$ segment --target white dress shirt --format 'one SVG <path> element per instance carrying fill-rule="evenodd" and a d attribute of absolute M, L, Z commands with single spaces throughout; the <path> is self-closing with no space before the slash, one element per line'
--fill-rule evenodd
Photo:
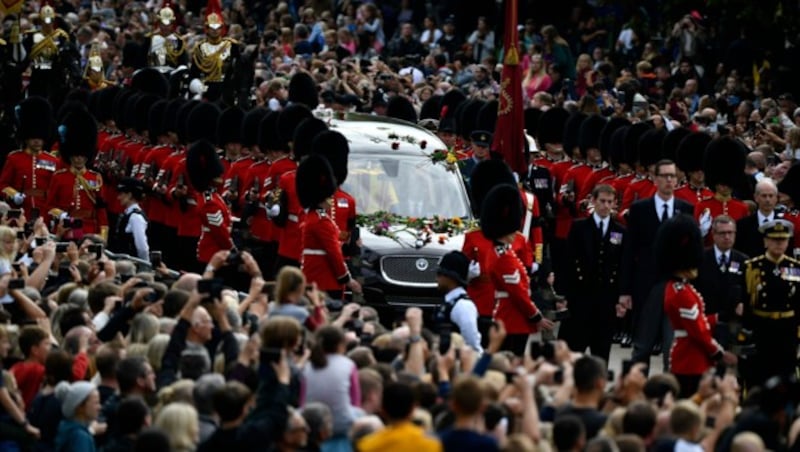
<path fill-rule="evenodd" d="M 603 238 L 607 233 L 609 222 L 609 217 L 603 218 L 600 217 L 597 213 L 593 213 L 593 218 L 596 226 L 601 226 L 602 234 Z"/>
<path fill-rule="evenodd" d="M 668 217 L 671 218 L 674 216 L 674 196 L 669 199 L 665 201 L 657 195 L 654 198 L 657 217 L 660 221 L 663 213 L 663 205 L 666 204 L 667 206 Z"/>
<path fill-rule="evenodd" d="M 723 255 L 725 256 L 725 262 L 730 265 L 731 254 L 731 250 L 725 251 L 720 250 L 716 245 L 714 245 L 714 249 L 716 262 L 719 266 L 720 260 Z"/>
<path fill-rule="evenodd" d="M 761 211 L 759 209 L 757 212 L 758 225 L 760 228 L 760 225 L 768 221 L 770 221 L 774 220 L 775 216 L 775 214 L 774 210 L 767 216 L 763 215 Z"/>

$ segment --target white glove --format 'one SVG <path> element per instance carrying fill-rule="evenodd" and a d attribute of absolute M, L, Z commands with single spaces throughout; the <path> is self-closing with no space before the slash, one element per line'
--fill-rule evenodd
<path fill-rule="evenodd" d="M 699 220 L 699 223 L 702 236 L 706 236 L 711 229 L 712 221 L 710 212 L 707 208 L 701 216 Z"/>
<path fill-rule="evenodd" d="M 534 262 L 532 265 L 531 272 L 531 274 L 535 274 L 538 270 L 540 267 L 538 263 Z"/>
<path fill-rule="evenodd" d="M 474 260 L 470 262 L 468 270 L 467 280 L 468 282 L 477 277 L 481 275 L 481 270 L 480 265 L 478 261 Z"/>
<path fill-rule="evenodd" d="M 12 197 L 14 204 L 19 205 L 17 206 L 22 205 L 26 196 L 24 193 L 18 192 Z"/>
<path fill-rule="evenodd" d="M 69 218 L 69 216 L 68 212 L 63 212 L 58 215 L 59 220 L 64 220 L 68 218 Z"/>
<path fill-rule="evenodd" d="M 266 206 L 265 205 L 268 218 L 273 218 L 277 217 L 280 213 L 281 209 L 279 204 L 274 204 L 271 206 Z"/>

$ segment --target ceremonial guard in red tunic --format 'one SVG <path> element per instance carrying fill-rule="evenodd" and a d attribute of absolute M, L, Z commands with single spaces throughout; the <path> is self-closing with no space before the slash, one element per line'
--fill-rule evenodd
<path fill-rule="evenodd" d="M 661 141 L 654 147 L 655 139 L 647 139 L 647 145 L 639 141 L 652 127 L 646 123 L 636 123 L 627 128 L 622 140 L 623 151 L 625 155 L 625 159 L 633 165 L 635 170 L 635 176 L 631 179 L 622 196 L 622 202 L 619 210 L 620 220 L 624 223 L 629 208 L 634 202 L 651 197 L 655 194 L 656 189 L 652 178 L 653 172 L 651 167 L 660 158 L 661 148 Z"/>
<path fill-rule="evenodd" d="M 703 247 L 699 229 L 694 220 L 689 215 L 679 214 L 669 219 L 660 229 L 656 237 L 655 252 L 660 271 L 667 280 L 664 290 L 664 312 L 671 324 L 674 334 L 670 354 L 670 371 L 679 379 L 681 390 L 681 398 L 691 397 L 696 392 L 702 376 L 717 363 L 735 364 L 737 358 L 729 352 L 725 352 L 723 348 L 713 337 L 713 331 L 716 321 L 716 316 L 706 316 L 704 303 L 701 295 L 690 282 L 697 277 L 702 258 Z"/>
<path fill-rule="evenodd" d="M 197 207 L 201 224 L 201 233 L 197 248 L 197 258 L 200 263 L 207 264 L 215 253 L 221 250 L 229 250 L 233 248 L 233 242 L 231 236 L 231 218 L 229 209 L 216 189 L 222 183 L 223 167 L 216 152 L 216 148 L 210 141 L 200 140 L 191 145 L 186 155 L 186 163 L 189 179 L 193 188 L 198 194 L 199 203 Z"/>
<path fill-rule="evenodd" d="M 686 183 L 674 191 L 674 196 L 687 202 L 693 206 L 712 196 L 714 193 L 705 186 L 705 177 L 702 166 L 705 149 L 711 140 L 711 136 L 705 133 L 695 132 L 687 136 L 680 142 L 676 151 L 676 164 L 681 171 L 686 175 Z"/>
<path fill-rule="evenodd" d="M 105 240 L 108 236 L 108 221 L 103 200 L 103 180 L 100 174 L 87 168 L 87 164 L 93 161 L 96 150 L 97 128 L 95 119 L 85 109 L 77 108 L 68 113 L 58 128 L 61 158 L 70 166 L 55 173 L 50 183 L 46 204 L 51 218 L 59 220 L 67 226 L 71 238 L 79 238 L 86 234 L 98 234 Z"/>
<path fill-rule="evenodd" d="M 342 298 L 345 287 L 349 287 L 354 293 L 361 293 L 360 284 L 352 278 L 346 265 L 339 240 L 339 229 L 328 213 L 331 199 L 335 192 L 337 185 L 332 169 L 326 158 L 320 155 L 312 154 L 303 160 L 296 172 L 296 190 L 301 205 L 308 210 L 302 235 L 303 251 L 302 269 L 309 283 L 316 283 L 319 289 L 327 292 L 334 298 Z"/>
<path fill-rule="evenodd" d="M 539 327 L 548 330 L 552 328 L 552 322 L 545 318 L 531 299 L 529 277 L 523 264 L 512 250 L 511 245 L 517 234 L 522 217 L 521 201 L 518 188 L 514 185 L 502 184 L 491 189 L 483 201 L 481 217 L 481 226 L 484 236 L 492 242 L 496 257 L 488 270 L 491 279 L 494 285 L 496 303 L 493 318 L 497 320 L 502 320 L 508 333 L 502 349 L 511 351 L 519 357 L 524 353 L 530 334 L 536 332 Z"/>
<path fill-rule="evenodd" d="M 339 230 L 339 239 L 346 261 L 351 257 L 359 253 L 357 244 L 358 236 L 358 230 L 356 224 L 356 203 L 355 198 L 341 188 L 348 175 L 348 164 L 349 146 L 346 138 L 340 133 L 333 131 L 324 131 L 317 135 L 312 144 L 312 153 L 320 154 L 326 157 L 331 165 L 338 185 L 331 204 L 330 213 L 331 218 L 336 224 Z"/>
<path fill-rule="evenodd" d="M 714 195 L 696 204 L 694 211 L 694 216 L 699 222 L 702 235 L 706 238 L 706 244 L 710 245 L 712 241 L 709 232 L 714 218 L 719 215 L 725 214 L 737 221 L 749 215 L 749 209 L 745 203 L 732 197 L 734 188 L 739 187 L 744 181 L 744 173 L 747 150 L 745 146 L 736 139 L 728 136 L 724 136 L 713 140 L 707 145 L 704 155 L 703 166 L 706 180 L 710 188 L 714 189 Z"/>
<path fill-rule="evenodd" d="M 0 186 L 4 200 L 13 207 L 25 209 L 26 216 L 30 217 L 30 208 L 38 208 L 43 214 L 46 210 L 47 191 L 53 176 L 62 165 L 58 157 L 51 154 L 44 149 L 45 142 L 50 136 L 51 124 L 53 120 L 51 106 L 46 99 L 39 97 L 30 97 L 15 107 L 18 124 L 17 135 L 22 142 L 23 148 L 12 152 L 7 156 L 0 178 Z"/>

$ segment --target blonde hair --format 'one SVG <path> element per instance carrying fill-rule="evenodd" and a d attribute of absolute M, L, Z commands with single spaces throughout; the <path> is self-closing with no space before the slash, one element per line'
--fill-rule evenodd
<path fill-rule="evenodd" d="M 579 71 L 581 69 L 582 65 L 589 69 L 591 69 L 592 65 L 592 59 L 590 55 L 585 53 L 579 55 L 576 61 L 576 67 Z"/>
<path fill-rule="evenodd" d="M 159 333 L 160 324 L 158 319 L 155 315 L 143 312 L 134 316 L 131 322 L 130 330 L 128 340 L 129 344 L 146 344 Z"/>
<path fill-rule="evenodd" d="M 155 426 L 163 430 L 169 438 L 171 448 L 175 451 L 192 451 L 196 448 L 199 437 L 199 424 L 197 411 L 192 405 L 182 402 L 176 402 L 168 405 L 161 410 L 155 420 Z"/>
<path fill-rule="evenodd" d="M 787 131 L 786 140 L 789 144 L 792 149 L 796 149 L 800 148 L 800 127 L 792 127 Z"/>
<path fill-rule="evenodd" d="M 8 226 L 0 226 L 0 241 L 4 242 L 7 241 L 14 241 L 14 246 L 12 252 L 8 254 L 5 254 L 4 247 L 0 247 L 0 258 L 10 260 L 8 261 L 13 261 L 16 256 L 18 249 L 18 245 L 16 235 L 16 231 Z"/>
<path fill-rule="evenodd" d="M 277 348 L 281 349 L 294 348 L 301 336 L 302 331 L 302 327 L 298 321 L 292 317 L 282 316 L 278 316 L 269 319 L 265 322 L 260 332 L 263 347 L 268 348 Z"/>
<path fill-rule="evenodd" d="M 147 344 L 137 343 L 129 344 L 127 348 L 126 355 L 128 357 L 141 357 L 147 359 L 148 349 Z"/>
<path fill-rule="evenodd" d="M 147 344 L 147 349 L 146 356 L 148 361 L 155 372 L 160 370 L 163 357 L 170 339 L 170 335 L 160 333 L 152 337 Z"/>
<path fill-rule="evenodd" d="M 288 266 L 284 266 L 279 272 L 276 278 L 275 295 L 275 300 L 279 303 L 285 303 L 287 295 L 297 290 L 305 284 L 306 279 L 302 271 L 296 267 Z"/>

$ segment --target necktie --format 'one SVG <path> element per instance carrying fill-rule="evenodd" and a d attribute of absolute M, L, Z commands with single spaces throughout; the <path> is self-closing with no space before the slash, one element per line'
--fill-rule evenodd
<path fill-rule="evenodd" d="M 662 223 L 666 222 L 669 218 L 668 207 L 667 203 L 664 203 L 661 217 L 661 221 Z"/>
<path fill-rule="evenodd" d="M 766 223 L 770 220 L 769 219 L 768 217 L 764 217 L 763 221 L 762 222 L 762 223 Z"/>
<path fill-rule="evenodd" d="M 722 253 L 720 257 L 720 266 L 723 268 L 727 268 L 728 261 L 726 253 Z"/>
<path fill-rule="evenodd" d="M 606 220 L 604 219 L 603 218 L 600 222 L 600 229 L 601 237 L 603 237 L 605 236 L 606 228 Z"/>

